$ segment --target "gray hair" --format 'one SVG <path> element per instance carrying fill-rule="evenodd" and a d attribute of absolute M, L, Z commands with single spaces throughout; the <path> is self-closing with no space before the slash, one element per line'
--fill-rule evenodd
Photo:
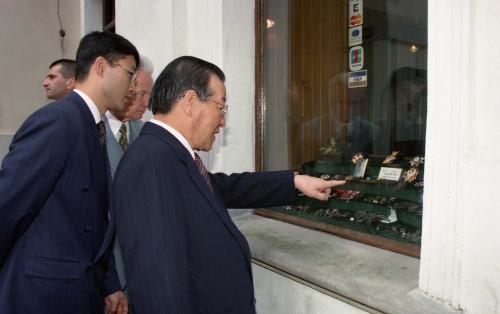
<path fill-rule="evenodd" d="M 138 70 L 141 70 L 151 75 L 153 74 L 154 68 L 152 61 L 148 58 L 142 55 L 140 57 L 140 64 Z"/>

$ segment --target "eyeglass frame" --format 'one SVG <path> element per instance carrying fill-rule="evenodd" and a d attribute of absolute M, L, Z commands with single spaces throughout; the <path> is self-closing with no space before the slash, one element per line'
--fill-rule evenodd
<path fill-rule="evenodd" d="M 127 68 L 123 65 L 115 61 L 107 60 L 107 61 L 116 66 L 124 70 L 129 74 L 131 78 L 130 80 L 131 82 L 134 81 L 137 76 L 137 71 L 133 71 Z"/>
<path fill-rule="evenodd" d="M 220 112 L 223 116 L 227 113 L 228 108 L 228 104 L 226 103 L 222 103 L 209 98 L 208 98 L 204 101 L 200 99 L 200 101 L 205 102 L 212 102 L 216 104 Z M 180 99 L 179 100 L 185 97 L 185 94 L 184 94 L 180 96 L 176 99 Z"/>
<path fill-rule="evenodd" d="M 226 114 L 228 109 L 228 105 L 227 103 L 223 103 L 216 101 L 212 99 L 207 99 L 206 101 L 212 102 L 215 103 L 220 111 L 221 114 L 224 115 Z"/>

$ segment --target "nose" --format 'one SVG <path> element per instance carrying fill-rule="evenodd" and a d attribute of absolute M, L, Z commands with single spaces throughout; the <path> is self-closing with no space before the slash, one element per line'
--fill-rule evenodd
<path fill-rule="evenodd" d="M 43 87 L 47 87 L 49 84 L 48 79 L 45 79 L 43 82 Z"/>

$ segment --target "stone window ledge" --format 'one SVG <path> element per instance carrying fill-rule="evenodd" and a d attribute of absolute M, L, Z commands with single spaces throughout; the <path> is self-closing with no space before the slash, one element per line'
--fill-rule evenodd
<path fill-rule="evenodd" d="M 352 300 L 354 305 L 359 304 L 372 310 L 390 313 L 461 313 L 451 309 L 444 304 L 427 296 L 418 290 L 419 259 L 384 250 L 341 238 L 322 232 L 251 214 L 233 216 L 233 219 L 248 241 L 252 251 L 252 258 L 261 264 L 268 265 L 279 270 L 281 274 L 290 274 L 291 278 L 298 278 L 321 291 L 330 292 L 332 296 L 339 295 L 344 300 Z"/>

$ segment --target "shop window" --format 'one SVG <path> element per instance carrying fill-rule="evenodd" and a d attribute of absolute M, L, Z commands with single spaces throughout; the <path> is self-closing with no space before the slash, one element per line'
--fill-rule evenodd
<path fill-rule="evenodd" d="M 293 169 L 308 174 L 329 179 L 346 179 L 348 184 L 335 192 L 328 202 L 318 202 L 301 195 L 299 205 L 256 210 L 258 214 L 299 224 L 413 256 L 419 256 L 421 235 L 422 214 L 423 176 L 425 161 L 425 145 L 427 90 L 427 1 L 399 0 L 258 0 L 257 5 L 257 65 L 256 69 L 257 91 L 257 168 L 263 170 Z"/>

